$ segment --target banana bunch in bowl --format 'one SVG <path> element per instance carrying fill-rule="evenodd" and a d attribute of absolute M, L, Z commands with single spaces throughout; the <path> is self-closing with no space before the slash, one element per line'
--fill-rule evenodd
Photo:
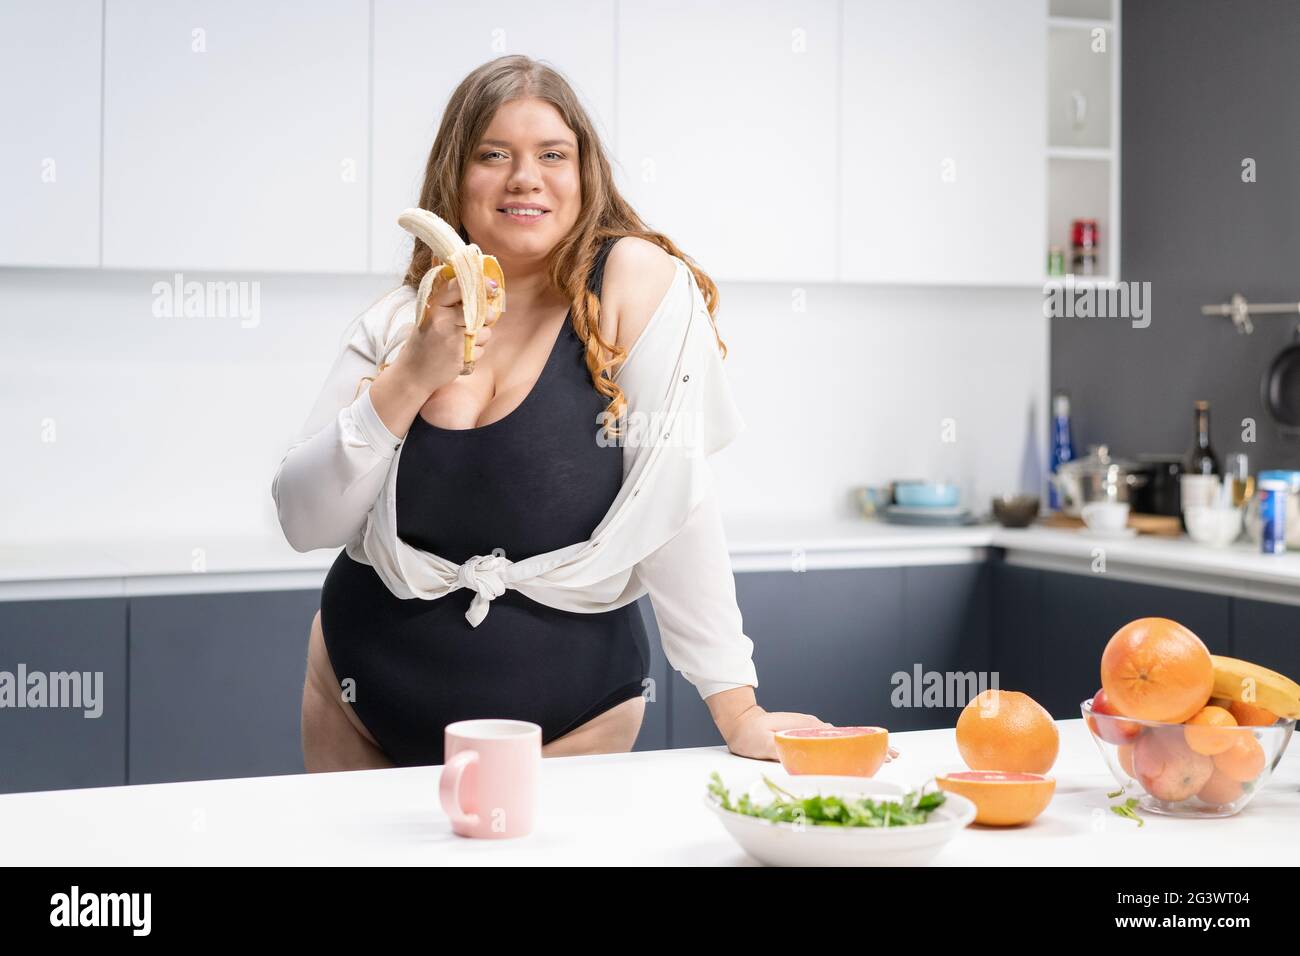
<path fill-rule="evenodd" d="M 1214 666 L 1214 686 L 1212 697 L 1254 704 L 1282 718 L 1300 719 L 1300 684 L 1277 672 L 1253 663 L 1220 655 L 1211 655 Z"/>

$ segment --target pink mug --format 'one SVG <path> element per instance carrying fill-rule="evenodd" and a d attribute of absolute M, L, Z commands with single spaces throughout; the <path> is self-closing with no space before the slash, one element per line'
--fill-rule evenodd
<path fill-rule="evenodd" d="M 533 830 L 541 759 L 541 727 L 535 723 L 504 719 L 477 719 L 451 723 L 445 729 L 445 760 L 440 779 L 440 800 L 455 833 L 466 837 L 505 838 L 525 836 Z"/>

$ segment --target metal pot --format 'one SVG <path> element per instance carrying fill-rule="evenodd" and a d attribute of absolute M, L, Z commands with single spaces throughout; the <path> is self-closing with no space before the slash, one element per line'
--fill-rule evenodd
<path fill-rule="evenodd" d="M 1145 485 L 1150 476 L 1138 473 L 1134 463 L 1111 458 L 1107 445 L 1091 446 L 1089 456 L 1062 464 L 1051 478 L 1061 502 L 1061 510 L 1069 516 L 1080 517 L 1082 506 L 1096 502 L 1129 502 L 1131 492 Z"/>

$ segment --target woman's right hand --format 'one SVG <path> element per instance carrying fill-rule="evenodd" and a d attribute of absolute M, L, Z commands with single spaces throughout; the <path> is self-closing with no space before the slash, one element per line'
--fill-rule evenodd
<path fill-rule="evenodd" d="M 411 379 L 429 394 L 458 378 L 464 363 L 464 339 L 466 327 L 459 285 L 456 281 L 437 277 L 432 284 L 427 302 L 416 313 L 426 317 L 422 328 L 418 317 L 397 358 Z M 488 279 L 488 315 L 476 336 L 471 359 L 478 362 L 492 334 L 491 327 L 501 315 L 495 304 L 497 283 Z"/>

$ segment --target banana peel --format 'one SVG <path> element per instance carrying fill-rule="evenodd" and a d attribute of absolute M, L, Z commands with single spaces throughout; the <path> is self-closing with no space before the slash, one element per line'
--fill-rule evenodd
<path fill-rule="evenodd" d="M 433 282 L 440 277 L 447 280 L 455 279 L 459 285 L 465 322 L 464 350 L 462 376 L 474 371 L 473 350 L 478 332 L 486 322 L 491 308 L 495 307 L 499 314 L 505 311 L 505 283 L 503 270 L 495 257 L 483 254 L 476 244 L 464 242 L 451 226 L 432 212 L 418 208 L 408 208 L 399 215 L 398 222 L 401 227 L 428 246 L 440 265 L 430 268 L 422 278 L 417 294 L 418 328 L 422 330 L 428 319 L 425 307 Z M 496 292 L 488 292 L 487 279 L 493 279 L 497 284 Z"/>
<path fill-rule="evenodd" d="M 1300 685 L 1286 676 L 1256 664 L 1230 657 L 1211 655 L 1214 668 L 1214 686 L 1213 697 L 1253 704 L 1284 718 L 1300 719 Z"/>

